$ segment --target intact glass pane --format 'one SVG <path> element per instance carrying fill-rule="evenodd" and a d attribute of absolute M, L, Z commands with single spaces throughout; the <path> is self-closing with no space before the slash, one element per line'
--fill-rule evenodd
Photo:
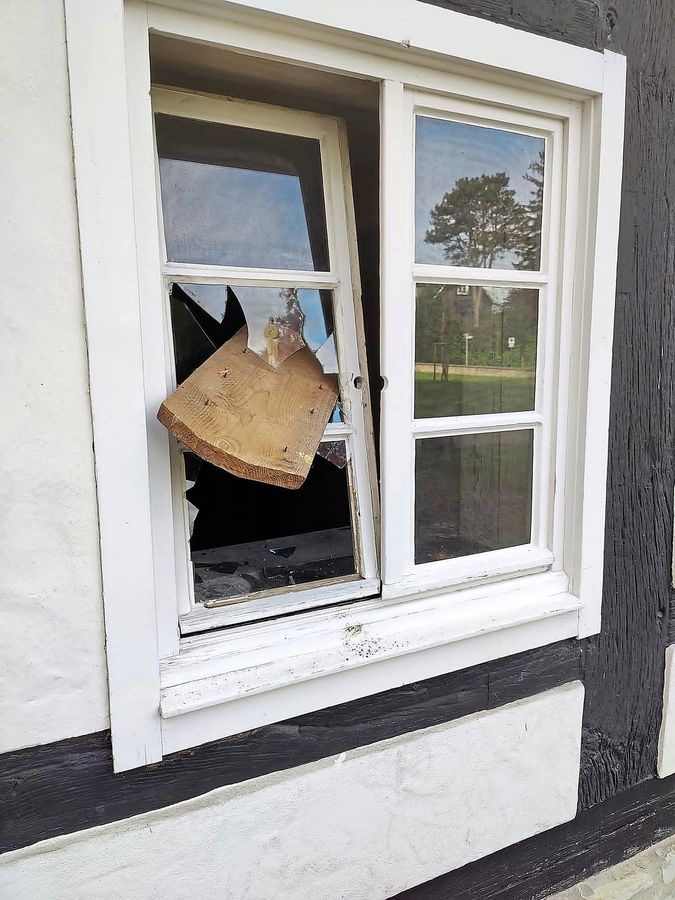
<path fill-rule="evenodd" d="M 526 430 L 420 439 L 416 443 L 415 496 L 415 563 L 419 564 L 459 557 L 530 543 L 533 460 L 533 431 Z"/>
<path fill-rule="evenodd" d="M 347 469 L 332 461 L 316 456 L 305 483 L 296 491 L 239 478 L 213 466 L 191 453 L 185 453 L 186 493 L 190 526 L 190 549 L 196 602 L 224 600 L 236 601 L 256 592 L 289 589 L 295 586 L 353 575 L 356 571 Z"/>
<path fill-rule="evenodd" d="M 426 418 L 522 411 L 534 409 L 538 310 L 538 290 L 484 286 L 419 284 L 416 290 L 415 373 L 415 418 Z"/>
<path fill-rule="evenodd" d="M 497 129 L 420 115 L 416 117 L 416 135 L 415 254 L 417 262 L 472 267 L 536 270 L 540 269 L 545 142 L 543 138 Z"/>
<path fill-rule="evenodd" d="M 198 264 L 326 271 L 330 269 L 319 142 L 313 139 L 164 115 L 155 116 L 167 260 Z"/>

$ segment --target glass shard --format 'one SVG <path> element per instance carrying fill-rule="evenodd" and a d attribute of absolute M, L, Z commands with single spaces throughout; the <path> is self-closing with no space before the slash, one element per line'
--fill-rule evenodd
<path fill-rule="evenodd" d="M 533 431 L 525 430 L 420 439 L 416 444 L 415 490 L 415 562 L 419 564 L 458 557 L 530 543 L 533 460 Z"/>
<path fill-rule="evenodd" d="M 338 374 L 339 368 L 334 334 L 331 334 L 323 344 L 316 350 L 315 355 L 323 369 L 324 373 L 329 374 Z"/>
<path fill-rule="evenodd" d="M 159 114 L 155 118 L 166 251 L 169 261 L 211 265 L 330 271 L 319 143 L 314 139 Z"/>
<path fill-rule="evenodd" d="M 419 284 L 416 290 L 415 361 L 415 418 L 423 418 L 524 411 L 534 409 L 538 314 L 538 290 L 472 285 L 465 291 L 463 285 L 441 285 Z"/>
<path fill-rule="evenodd" d="M 540 269 L 545 143 L 543 138 L 510 131 L 419 115 L 416 119 L 415 206 L 416 262 L 473 267 L 536 270 Z"/>
<path fill-rule="evenodd" d="M 189 533 L 191 538 L 193 533 L 195 520 L 199 511 L 197 506 L 190 500 L 190 493 L 195 484 L 203 461 L 197 455 L 190 453 L 184 453 L 183 458 L 185 474 L 185 481 L 186 485 L 185 496 L 187 507 Z"/>
<path fill-rule="evenodd" d="M 340 469 L 342 469 L 346 466 L 348 459 L 347 450 L 345 441 L 342 440 L 338 441 L 325 441 L 320 443 L 317 452 L 318 456 L 319 455 Z"/>

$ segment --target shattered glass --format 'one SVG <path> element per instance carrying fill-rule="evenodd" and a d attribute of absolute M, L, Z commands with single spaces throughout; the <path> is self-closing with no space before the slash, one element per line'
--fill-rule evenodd
<path fill-rule="evenodd" d="M 298 302 L 298 290 L 294 288 L 279 288 L 263 286 L 246 286 L 233 289 L 242 308 L 246 321 L 248 332 L 248 347 L 276 370 L 290 356 L 305 345 L 303 337 L 304 314 Z"/>
<path fill-rule="evenodd" d="M 336 441 L 324 441 L 320 443 L 316 453 L 341 470 L 347 465 L 348 457 L 346 443 L 343 439 Z"/>
<path fill-rule="evenodd" d="M 248 347 L 276 370 L 287 358 L 306 345 L 314 353 L 326 374 L 338 373 L 338 365 L 333 322 L 332 291 L 289 287 L 241 286 L 183 283 L 174 285 L 171 294 L 171 310 L 177 377 L 179 384 L 243 325 L 248 327 Z"/>
<path fill-rule="evenodd" d="M 183 458 L 186 487 L 185 494 L 187 507 L 189 531 L 190 537 L 192 537 L 195 521 L 199 510 L 188 498 L 189 491 L 195 486 L 197 478 L 203 462 L 201 458 L 192 453 L 184 453 Z"/>

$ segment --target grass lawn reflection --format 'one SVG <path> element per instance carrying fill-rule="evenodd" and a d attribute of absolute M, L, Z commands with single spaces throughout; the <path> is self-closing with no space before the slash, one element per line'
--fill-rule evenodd
<path fill-rule="evenodd" d="M 493 373 L 482 375 L 449 373 L 445 381 L 440 380 L 440 370 L 434 382 L 432 372 L 415 372 L 415 418 L 425 418 L 447 416 L 472 415 L 530 410 L 534 408 L 534 370 L 528 376 L 516 376 L 507 369 L 501 374 L 498 368 Z"/>

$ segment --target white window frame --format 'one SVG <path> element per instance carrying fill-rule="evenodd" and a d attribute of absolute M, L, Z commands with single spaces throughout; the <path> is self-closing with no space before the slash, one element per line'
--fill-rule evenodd
<path fill-rule="evenodd" d="M 565 526 L 561 516 L 554 524 L 553 467 L 559 462 L 558 483 L 563 483 L 566 400 L 565 393 L 569 378 L 569 356 L 562 365 L 558 355 L 559 337 L 572 329 L 570 302 L 563 310 L 559 295 L 570 296 L 571 290 L 559 291 L 559 253 L 563 215 L 563 159 L 566 147 L 578 158 L 581 133 L 580 110 L 570 109 L 566 130 L 560 118 L 527 112 L 406 89 L 402 84 L 405 130 L 400 139 L 403 147 L 403 193 L 398 236 L 402 274 L 387 296 L 389 316 L 399 325 L 384 347 L 384 369 L 389 382 L 383 398 L 384 521 L 383 596 L 390 597 L 468 584 L 472 582 L 545 570 L 563 571 L 561 544 Z M 542 222 L 541 264 L 539 271 L 464 268 L 449 264 L 435 265 L 415 262 L 414 198 L 415 140 L 414 127 L 416 114 L 534 135 L 545 140 L 544 200 Z M 421 284 L 474 284 L 538 289 L 539 301 L 535 403 L 532 411 L 420 419 L 414 417 L 414 395 L 415 286 Z M 534 443 L 531 541 L 526 545 L 424 564 L 414 564 L 414 483 L 416 442 L 426 437 L 482 433 L 533 429 Z M 574 200 L 578 186 L 568 179 L 567 208 Z M 524 107 L 532 98 L 523 92 L 520 102 Z M 394 494 L 386 490 L 387 483 L 399 486 Z M 573 267 L 573 253 L 566 253 L 567 265 Z M 563 417 L 556 423 L 556 411 L 560 405 Z"/>
<path fill-rule="evenodd" d="M 160 357 L 145 354 L 145 381 L 161 390 L 158 395 L 145 389 L 148 409 L 158 406 L 176 387 L 168 298 L 171 283 L 286 286 L 329 290 L 333 298 L 334 331 L 339 365 L 339 388 L 345 422 L 327 424 L 324 440 L 344 439 L 348 460 L 345 470 L 348 477 L 356 574 L 324 584 L 304 584 L 284 592 L 267 592 L 254 598 L 213 604 L 195 604 L 193 574 L 189 551 L 189 530 L 182 453 L 176 441 L 166 436 L 169 445 L 171 484 L 161 480 L 166 477 L 161 458 L 150 462 L 151 479 L 156 476 L 156 496 L 172 496 L 174 568 L 180 631 L 184 635 L 378 594 L 380 589 L 376 551 L 375 525 L 377 502 L 375 469 L 367 369 L 362 328 L 358 270 L 346 137 L 338 120 L 313 113 L 283 109 L 261 103 L 205 95 L 168 88 L 152 88 L 152 113 L 316 139 L 320 151 L 330 271 L 303 271 L 211 265 L 167 261 L 157 158 L 155 169 L 156 198 L 162 278 L 158 286 L 161 295 L 148 293 L 142 301 L 157 310 L 145 342 L 149 343 L 164 320 L 164 346 Z M 142 199 L 135 204 L 137 217 L 143 218 L 142 201 L 149 200 L 144 180 L 150 173 L 135 172 L 135 191 Z M 152 233 L 139 239 L 139 252 L 154 260 L 157 254 Z M 144 118 L 135 125 L 139 143 L 147 137 L 148 123 Z M 171 559 L 171 546 L 159 550 L 162 560 Z"/>
<path fill-rule="evenodd" d="M 159 760 L 167 753 L 302 713 L 569 637 L 590 635 L 600 630 L 611 353 L 621 178 L 625 59 L 610 52 L 598 53 L 410 0 L 390 0 L 385 16 L 377 0 L 315 0 L 221 0 L 192 9 L 189 0 L 162 6 L 131 0 L 65 0 L 74 148 L 99 509 L 114 766 L 119 771 Z M 419 582 L 387 596 L 298 613 L 292 617 L 180 638 L 176 610 L 176 574 L 162 553 L 173 533 L 171 498 L 158 492 L 158 471 L 170 472 L 166 435 L 146 400 L 165 388 L 143 365 L 148 356 L 163 355 L 164 329 L 154 320 L 159 267 L 157 224 L 152 141 L 139 133 L 139 122 L 151 123 L 148 31 L 381 81 L 381 269 L 384 433 L 392 428 L 389 397 L 405 395 L 398 348 L 396 312 L 411 281 L 402 226 L 411 195 L 406 196 L 410 90 L 437 95 L 439 103 L 474 102 L 514 114 L 519 110 L 561 121 L 565 138 L 566 191 L 561 204 L 564 253 L 556 269 L 561 312 L 573 325 L 560 331 L 558 359 L 572 361 L 566 387 L 557 400 L 555 425 L 565 424 L 566 454 L 556 453 L 556 488 L 566 487 L 555 503 L 551 534 L 563 534 L 550 559 L 523 572 L 523 562 L 460 574 L 464 587 Z M 383 539 L 385 575 L 400 545 L 395 510 L 400 474 L 409 475 L 405 454 L 383 445 Z"/>

